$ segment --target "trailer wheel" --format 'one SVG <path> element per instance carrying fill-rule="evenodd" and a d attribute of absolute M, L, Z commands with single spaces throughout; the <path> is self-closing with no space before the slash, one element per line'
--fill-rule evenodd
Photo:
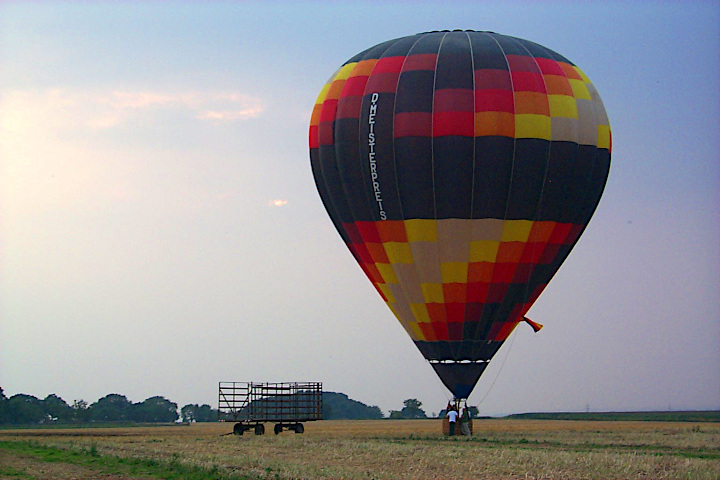
<path fill-rule="evenodd" d="M 283 428 L 284 427 L 280 424 L 276 424 L 274 427 L 274 433 L 277 435 L 282 432 Z"/>
<path fill-rule="evenodd" d="M 245 429 L 243 425 L 240 423 L 236 423 L 233 428 L 233 434 L 238 435 L 243 435 Z"/>
<path fill-rule="evenodd" d="M 294 430 L 296 434 L 300 434 L 304 433 L 304 428 L 303 424 L 299 423 L 294 425 Z"/>
<path fill-rule="evenodd" d="M 263 435 L 265 432 L 264 425 L 262 424 L 257 424 L 255 427 L 255 435 Z"/>

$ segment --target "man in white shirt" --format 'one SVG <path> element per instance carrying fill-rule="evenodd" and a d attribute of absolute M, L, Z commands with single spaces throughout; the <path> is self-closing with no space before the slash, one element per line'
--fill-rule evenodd
<path fill-rule="evenodd" d="M 455 427 L 456 422 L 458 417 L 458 412 L 454 409 L 450 409 L 449 411 L 448 409 L 446 416 L 448 417 L 449 421 L 449 435 L 452 436 L 454 435 Z"/>

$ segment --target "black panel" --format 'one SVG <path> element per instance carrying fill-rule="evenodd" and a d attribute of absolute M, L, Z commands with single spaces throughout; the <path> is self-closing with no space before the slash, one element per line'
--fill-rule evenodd
<path fill-rule="evenodd" d="M 420 38 L 413 46 L 409 54 L 434 54 L 438 52 L 440 43 L 446 34 L 446 32 L 427 32 L 429 33 L 420 34 Z"/>
<path fill-rule="evenodd" d="M 322 177 L 329 196 L 330 200 L 339 220 L 344 223 L 350 223 L 354 221 L 350 210 L 348 206 L 346 195 L 343 189 L 338 169 L 334 146 L 332 145 L 321 145 L 319 148 L 320 165 L 322 173 Z"/>
<path fill-rule="evenodd" d="M 523 46 L 524 40 L 519 39 L 512 37 L 497 34 L 492 37 L 496 39 L 499 44 L 504 52 L 505 55 L 520 55 L 527 56 L 529 55 L 527 51 Z"/>
<path fill-rule="evenodd" d="M 435 90 L 451 88 L 460 88 L 473 89 L 473 77 L 472 58 L 470 52 L 470 47 L 467 34 L 463 32 L 453 32 L 447 34 L 444 38 L 440 49 L 436 69 Z"/>
<path fill-rule="evenodd" d="M 433 147 L 434 182 L 436 219 L 457 218 L 470 218 L 472 194 L 474 139 L 469 137 L 449 136 L 433 138 Z"/>
<path fill-rule="evenodd" d="M 498 44 L 494 39 L 492 34 L 484 32 L 470 32 L 470 38 L 472 49 L 474 66 L 474 70 L 489 69 L 508 70 L 506 58 Z"/>
<path fill-rule="evenodd" d="M 341 225 L 338 212 L 334 208 L 322 174 L 322 169 L 320 165 L 320 156 L 319 149 L 315 148 L 310 150 L 311 166 L 317 189 L 322 202 L 328 213 L 333 224 L 343 240 L 346 244 L 350 243 L 347 235 Z"/>
<path fill-rule="evenodd" d="M 502 345 L 503 341 L 491 341 L 482 340 L 478 341 L 458 341 L 454 342 L 440 341 L 416 341 L 414 342 L 425 358 L 429 360 L 450 361 L 487 361 L 491 359 Z M 453 352 L 458 352 L 458 354 L 453 354 Z"/>
<path fill-rule="evenodd" d="M 395 154 L 397 169 L 397 178 L 401 201 L 405 219 L 435 219 L 435 213 L 433 190 L 432 165 L 430 160 L 432 156 L 432 141 L 430 137 L 406 137 L 395 139 Z"/>
<path fill-rule="evenodd" d="M 505 214 L 510 181 L 511 176 L 514 145 L 514 139 L 506 137 L 475 137 L 475 159 L 474 186 L 472 212 L 472 218 L 494 218 L 503 219 Z"/>
<path fill-rule="evenodd" d="M 367 168 L 367 164 L 361 156 L 358 138 L 359 120 L 355 118 L 343 118 L 335 121 L 335 150 L 338 160 L 338 168 L 351 217 L 355 220 L 371 221 L 374 217 L 371 208 L 371 203 L 363 184 L 363 168 Z"/>
<path fill-rule="evenodd" d="M 523 138 L 515 140 L 515 156 L 507 208 L 506 219 L 521 219 L 534 220 L 541 194 L 545 172 L 548 160 L 550 142 L 545 140 L 532 138 Z"/>
<path fill-rule="evenodd" d="M 476 363 L 430 363 L 443 383 L 451 392 L 455 398 L 462 399 L 468 398 L 474 387 L 487 366 L 487 362 L 480 362 Z"/>
<path fill-rule="evenodd" d="M 574 221 L 574 215 L 567 215 L 567 205 L 577 205 L 577 199 L 569 198 L 575 178 L 574 171 L 577 163 L 578 151 L 578 144 L 571 142 L 551 142 L 550 153 L 547 171 L 543 189 L 543 193 L 538 211 L 537 220 L 544 221 L 555 221 L 565 223 Z"/>
<path fill-rule="evenodd" d="M 415 43 L 423 37 L 420 34 L 416 35 L 405 37 L 398 39 L 383 53 L 382 57 L 406 56 Z"/>
<path fill-rule="evenodd" d="M 396 105 L 395 109 L 396 113 L 413 112 L 424 112 L 431 113 L 433 109 L 433 97 L 434 71 L 424 70 L 414 70 L 401 73 L 397 90 Z"/>
<path fill-rule="evenodd" d="M 570 63 L 563 57 L 549 49 L 533 42 L 526 40 L 510 37 L 523 45 L 523 47 L 527 49 L 533 57 L 550 59 L 563 61 L 567 63 Z"/>

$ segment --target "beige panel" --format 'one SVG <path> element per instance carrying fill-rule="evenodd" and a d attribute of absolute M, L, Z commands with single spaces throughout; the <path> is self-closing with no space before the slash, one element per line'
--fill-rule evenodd
<path fill-rule="evenodd" d="M 578 112 L 579 118 L 579 130 L 578 143 L 582 145 L 597 145 L 598 134 L 597 131 L 597 122 L 595 118 L 594 110 L 592 101 L 590 100 L 577 99 Z"/>
<path fill-rule="evenodd" d="M 471 237 L 472 241 L 487 240 L 501 241 L 504 227 L 504 220 L 500 219 L 477 219 L 468 221 L 471 222 Z"/>
<path fill-rule="evenodd" d="M 588 83 L 586 85 L 591 95 L 596 123 L 599 125 L 609 125 L 609 120 L 604 106 L 596 89 L 592 84 Z"/>
<path fill-rule="evenodd" d="M 393 266 L 396 275 L 399 280 L 399 284 L 394 285 L 403 291 L 397 292 L 395 288 L 391 288 L 391 291 L 396 298 L 400 294 L 406 297 L 406 301 L 410 303 L 423 303 L 423 295 L 417 270 L 415 264 L 395 264 Z"/>
<path fill-rule="evenodd" d="M 402 326 L 411 338 L 412 340 L 416 341 L 420 339 L 412 325 L 417 325 L 417 323 L 414 319 L 412 312 L 407 304 L 403 302 L 403 303 L 391 305 L 391 309 Z"/>
<path fill-rule="evenodd" d="M 554 141 L 561 141 L 576 142 L 579 134 L 579 129 L 578 120 L 574 118 L 562 117 L 553 117 L 551 120 L 552 128 L 551 139 Z"/>
<path fill-rule="evenodd" d="M 469 262 L 469 246 L 472 230 L 472 221 L 467 219 L 445 219 L 437 221 L 437 230 L 439 257 L 441 262 Z"/>
<path fill-rule="evenodd" d="M 420 283 L 441 283 L 440 262 L 438 256 L 438 248 L 436 242 L 411 242 L 410 247 Z"/>

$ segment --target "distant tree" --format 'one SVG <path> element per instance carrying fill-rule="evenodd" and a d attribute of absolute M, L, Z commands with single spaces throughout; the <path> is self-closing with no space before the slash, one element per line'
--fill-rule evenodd
<path fill-rule="evenodd" d="M 323 419 L 379 419 L 383 418 L 382 411 L 376 406 L 369 406 L 361 402 L 351 399 L 345 394 L 333 392 L 322 392 L 323 406 Z"/>
<path fill-rule="evenodd" d="M 60 397 L 55 394 L 49 394 L 42 402 L 42 407 L 44 411 L 49 417 L 51 421 L 63 422 L 67 422 L 71 421 L 73 416 L 71 407 Z"/>
<path fill-rule="evenodd" d="M 8 400 L 4 393 L 4 390 L 0 386 L 0 424 L 9 423 L 8 418 L 7 404 Z"/>
<path fill-rule="evenodd" d="M 132 404 L 124 395 L 116 394 L 109 394 L 89 406 L 88 411 L 91 419 L 95 421 L 108 421 L 112 422 L 119 421 L 126 421 L 130 420 Z"/>
<path fill-rule="evenodd" d="M 88 409 L 89 407 L 87 402 L 81 399 L 77 399 L 73 401 L 73 405 L 70 407 L 72 412 L 72 421 L 78 423 L 89 421 L 91 413 Z"/>
<path fill-rule="evenodd" d="M 210 422 L 217 421 L 218 417 L 218 411 L 210 407 L 210 405 L 204 404 L 201 406 L 197 404 L 188 404 L 181 408 L 181 417 L 183 421 L 188 423 L 193 422 Z"/>
<path fill-rule="evenodd" d="M 416 399 L 408 399 L 403 402 L 404 406 L 401 411 L 391 411 L 390 418 L 401 419 L 420 419 L 427 418 L 427 414 L 421 409 L 422 403 Z"/>
<path fill-rule="evenodd" d="M 11 397 L 7 400 L 7 411 L 8 423 L 15 424 L 21 424 L 40 423 L 46 421 L 48 418 L 44 411 L 40 400 L 34 396 L 22 394 L 18 394 Z"/>
<path fill-rule="evenodd" d="M 140 403 L 132 405 L 130 419 L 138 422 L 165 423 L 174 422 L 178 419 L 177 404 L 170 401 L 161 396 L 153 396 Z"/>
<path fill-rule="evenodd" d="M 197 405 L 189 404 L 181 407 L 181 418 L 182 422 L 187 423 L 192 423 L 197 421 L 196 417 Z"/>

